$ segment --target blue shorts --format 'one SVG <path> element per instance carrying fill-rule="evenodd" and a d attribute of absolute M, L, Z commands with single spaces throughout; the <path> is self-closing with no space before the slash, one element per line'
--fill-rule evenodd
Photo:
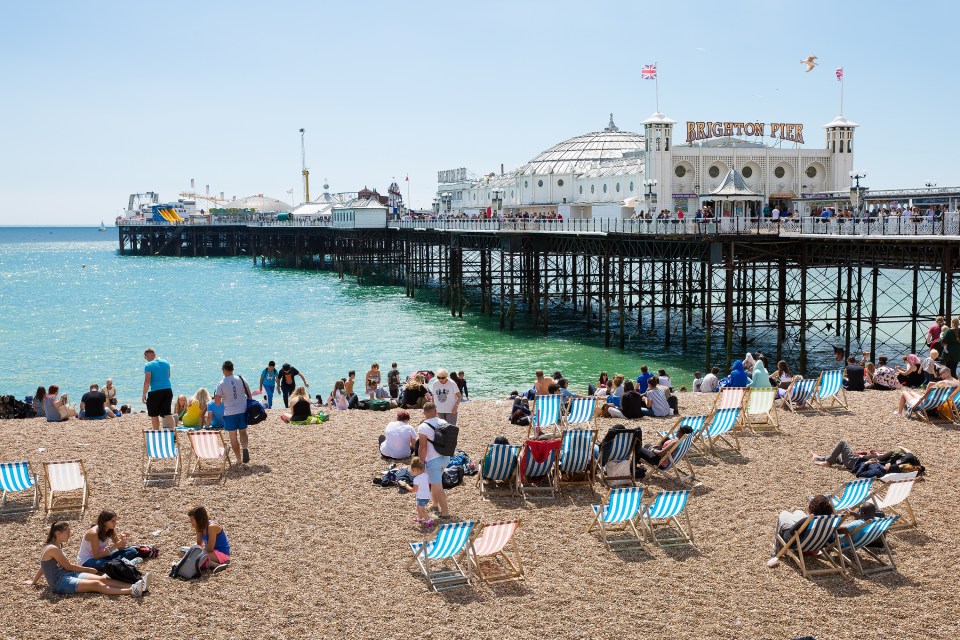
<path fill-rule="evenodd" d="M 430 498 L 424 499 L 417 498 L 416 500 L 418 508 L 419 507 L 425 507 L 430 502 Z"/>
<path fill-rule="evenodd" d="M 59 594 L 74 594 L 78 592 L 78 587 L 80 583 L 85 577 L 92 578 L 97 575 L 92 573 L 64 572 L 61 576 L 56 585 L 51 585 L 53 592 Z"/>
<path fill-rule="evenodd" d="M 224 416 L 224 424 L 223 429 L 228 432 L 240 430 L 244 430 L 247 428 L 246 415 L 244 413 L 234 415 Z"/>
<path fill-rule="evenodd" d="M 428 475 L 428 479 L 431 484 L 441 484 L 443 471 L 446 467 L 450 460 L 450 456 L 440 456 L 429 461 L 425 465 L 425 469 Z"/>

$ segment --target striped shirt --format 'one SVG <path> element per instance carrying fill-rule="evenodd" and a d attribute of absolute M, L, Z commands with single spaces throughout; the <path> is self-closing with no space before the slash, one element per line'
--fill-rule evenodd
<path fill-rule="evenodd" d="M 653 411 L 656 417 L 665 417 L 671 415 L 671 410 L 664 392 L 658 388 L 648 389 L 645 395 L 651 402 Z"/>

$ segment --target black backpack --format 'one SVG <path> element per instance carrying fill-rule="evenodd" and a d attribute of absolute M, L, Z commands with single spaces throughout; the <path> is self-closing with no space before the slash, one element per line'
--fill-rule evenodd
<path fill-rule="evenodd" d="M 459 430 L 457 426 L 451 425 L 445 421 L 440 420 L 438 426 L 434 426 L 427 422 L 422 423 L 434 429 L 434 440 L 428 439 L 433 445 L 438 454 L 444 456 L 453 456 L 456 452 Z"/>
<path fill-rule="evenodd" d="M 446 467 L 442 473 L 442 485 L 443 489 L 450 489 L 457 486 L 462 482 L 464 475 L 464 471 L 462 466 Z"/>
<path fill-rule="evenodd" d="M 107 563 L 104 567 L 104 573 L 111 578 L 125 583 L 134 584 L 142 579 L 142 575 L 138 569 L 125 558 L 115 558 Z"/>
<path fill-rule="evenodd" d="M 245 393 L 247 394 L 247 405 L 245 413 L 246 421 L 247 425 L 255 425 L 260 423 L 267 419 L 267 413 L 262 404 L 252 398 L 249 386 L 242 376 L 238 376 L 244 386 Z"/>

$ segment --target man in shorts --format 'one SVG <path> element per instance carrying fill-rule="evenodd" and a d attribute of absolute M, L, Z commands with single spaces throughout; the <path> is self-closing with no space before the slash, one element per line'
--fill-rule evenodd
<path fill-rule="evenodd" d="M 248 448 L 248 443 L 246 415 L 247 401 L 251 396 L 251 392 L 244 380 L 233 375 L 234 371 L 234 365 L 230 360 L 223 362 L 222 369 L 224 377 L 220 382 L 215 390 L 214 401 L 217 405 L 223 405 L 224 411 L 224 429 L 229 435 L 231 447 L 238 465 L 249 463 L 250 458 Z"/>
<path fill-rule="evenodd" d="M 144 353 L 144 357 L 147 362 L 144 369 L 145 374 L 142 395 L 142 401 L 147 405 L 147 412 L 151 420 L 153 429 L 159 429 L 161 417 L 168 429 L 175 429 L 176 421 L 171 411 L 173 397 L 170 379 L 171 367 L 167 361 L 157 358 L 154 349 L 148 348 Z"/>
<path fill-rule="evenodd" d="M 431 494 L 434 505 L 439 511 L 442 519 L 449 519 L 447 497 L 442 485 L 442 474 L 451 457 L 439 454 L 432 443 L 436 435 L 435 428 L 440 426 L 443 421 L 438 417 L 436 407 L 433 402 L 426 402 L 423 407 L 424 422 L 418 427 L 418 458 L 424 462 L 429 481 Z"/>

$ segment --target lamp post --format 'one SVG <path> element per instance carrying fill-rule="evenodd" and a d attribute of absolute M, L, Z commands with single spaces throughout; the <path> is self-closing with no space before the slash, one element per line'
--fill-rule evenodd
<path fill-rule="evenodd" d="M 864 171 L 860 172 L 852 171 L 849 174 L 850 178 L 855 181 L 856 204 L 855 202 L 858 218 L 862 218 L 863 212 L 863 201 L 862 192 L 860 184 L 860 180 L 866 178 L 868 172 Z"/>
<path fill-rule="evenodd" d="M 493 218 L 499 218 L 499 215 L 502 208 L 504 190 L 500 189 L 494 189 L 492 195 L 492 202 Z"/>
<path fill-rule="evenodd" d="M 647 211 L 648 215 L 652 215 L 652 207 L 655 202 L 654 188 L 657 186 L 657 179 L 644 180 L 644 185 L 646 189 L 646 193 Z"/>

